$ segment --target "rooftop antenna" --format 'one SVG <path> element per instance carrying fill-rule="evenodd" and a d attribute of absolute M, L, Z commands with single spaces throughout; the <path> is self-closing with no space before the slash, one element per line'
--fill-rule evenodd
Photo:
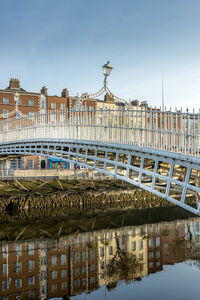
<path fill-rule="evenodd" d="M 162 111 L 164 111 L 164 86 L 163 73 L 162 74 Z"/>

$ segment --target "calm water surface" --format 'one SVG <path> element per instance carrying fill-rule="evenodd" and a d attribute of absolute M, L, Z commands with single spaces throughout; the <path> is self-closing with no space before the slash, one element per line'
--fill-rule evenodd
<path fill-rule="evenodd" d="M 77 231 L 73 234 L 61 236 L 61 229 L 57 237 L 39 238 L 20 240 L 20 236 L 14 240 L 1 241 L 0 271 L 1 299 L 5 300 L 20 299 L 72 299 L 76 300 L 83 299 L 145 299 L 193 299 L 200 299 L 200 218 L 191 218 L 187 219 L 149 224 L 146 219 L 141 226 L 123 226 L 113 229 L 104 228 L 100 230 L 81 233 Z"/>

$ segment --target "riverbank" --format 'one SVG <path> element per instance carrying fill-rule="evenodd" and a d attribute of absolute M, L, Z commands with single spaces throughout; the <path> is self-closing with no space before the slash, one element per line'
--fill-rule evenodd
<path fill-rule="evenodd" d="M 32 216 L 36 209 L 39 215 L 43 216 L 45 211 L 49 211 L 59 209 L 63 209 L 66 214 L 69 209 L 96 210 L 96 209 L 103 210 L 110 208 L 129 208 L 127 207 L 138 209 L 165 206 L 172 206 L 172 204 L 164 199 L 157 196 L 149 192 L 144 191 L 128 183 L 118 180 L 109 180 L 99 181 L 95 180 L 91 181 L 85 180 L 70 180 L 68 181 L 52 180 L 45 181 L 39 180 L 22 181 L 12 181 L 1 183 L 0 208 L 0 219 L 7 212 L 12 212 L 17 211 L 19 214 Z"/>

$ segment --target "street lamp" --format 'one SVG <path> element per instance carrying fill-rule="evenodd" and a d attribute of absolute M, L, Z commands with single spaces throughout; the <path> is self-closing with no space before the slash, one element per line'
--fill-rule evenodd
<path fill-rule="evenodd" d="M 18 110 L 19 96 L 19 94 L 17 91 L 14 95 L 14 99 L 16 107 L 16 113 Z"/>
<path fill-rule="evenodd" d="M 104 87 L 106 90 L 107 86 L 107 78 L 110 74 L 113 68 L 108 60 L 107 64 L 105 64 L 101 67 L 103 67 L 103 73 L 105 77 L 104 80 Z"/>

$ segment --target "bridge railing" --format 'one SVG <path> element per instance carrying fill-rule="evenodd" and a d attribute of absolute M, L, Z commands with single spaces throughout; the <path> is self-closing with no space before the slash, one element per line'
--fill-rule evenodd
<path fill-rule="evenodd" d="M 45 114 L 36 114 L 30 117 L 25 117 L 18 119 L 6 119 L 0 122 L 0 143 L 5 142 L 29 139 L 48 138 L 70 139 L 81 140 L 89 140 L 103 142 L 111 142 L 123 144 L 127 144 L 137 146 L 154 148 L 162 150 L 166 150 L 189 155 L 200 156 L 200 114 L 190 113 L 184 113 L 180 111 L 173 112 L 171 111 L 149 110 L 139 107 L 135 110 L 105 110 L 57 111 L 53 110 Z"/>

